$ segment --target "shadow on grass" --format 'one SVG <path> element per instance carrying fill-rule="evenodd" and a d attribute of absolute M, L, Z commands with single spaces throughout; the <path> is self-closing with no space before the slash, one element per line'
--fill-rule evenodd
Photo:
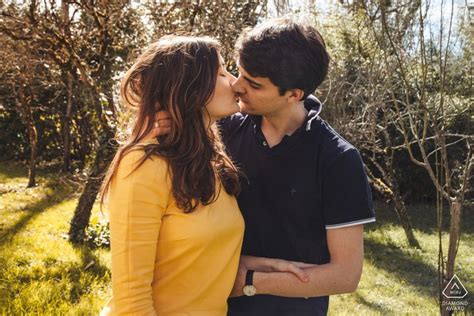
<path fill-rule="evenodd" d="M 62 262 L 55 258 L 51 258 L 44 260 L 45 270 L 23 274 L 16 279 L 17 283 L 30 284 L 36 281 L 45 282 L 52 281 L 59 288 L 55 291 L 62 291 L 61 296 L 72 304 L 76 304 L 80 302 L 81 298 L 92 290 L 96 280 L 100 280 L 105 283 L 110 281 L 110 272 L 107 266 L 101 263 L 99 258 L 86 246 L 78 246 L 74 247 L 78 251 L 81 258 L 80 262 Z M 10 298 L 17 294 L 10 293 Z M 28 262 L 23 263 L 28 265 Z"/>
<path fill-rule="evenodd" d="M 6 179 L 23 178 L 28 178 L 28 170 L 26 166 L 4 161 L 0 161 L 0 180 Z"/>
<path fill-rule="evenodd" d="M 5 179 L 25 178 L 26 184 L 28 177 L 28 173 L 29 163 L 24 161 L 14 161 L 16 162 L 8 161 L 0 161 L 0 180 Z M 62 161 L 57 160 L 55 161 L 50 161 L 46 162 L 42 161 L 38 161 L 36 173 L 36 176 L 47 177 L 61 169 L 62 165 Z M 78 163 L 74 161 L 74 166 Z"/>
<path fill-rule="evenodd" d="M 81 265 L 69 273 L 69 279 L 71 283 L 70 295 L 69 297 L 72 304 L 78 303 L 83 295 L 88 293 L 90 287 L 84 285 L 81 281 L 81 275 L 86 273 L 94 278 L 103 279 L 106 281 L 110 281 L 110 273 L 109 268 L 100 262 L 100 260 L 88 246 L 84 245 L 74 247 L 81 252 Z"/>
<path fill-rule="evenodd" d="M 71 189 L 60 189 L 58 183 L 50 182 L 46 184 L 46 189 L 52 189 L 52 193 L 48 194 L 41 199 L 32 203 L 28 204 L 22 208 L 25 213 L 17 222 L 8 228 L 5 229 L 1 228 L 0 233 L 0 246 L 8 242 L 17 234 L 31 221 L 45 210 L 62 201 L 71 196 L 73 192 Z"/>
<path fill-rule="evenodd" d="M 386 244 L 375 241 L 372 239 L 367 239 L 364 241 L 365 249 L 365 258 L 371 261 L 371 264 L 396 276 L 397 278 L 414 287 L 420 292 L 430 297 L 437 298 L 438 293 L 437 289 L 438 285 L 438 273 L 436 269 L 422 262 L 422 258 L 423 254 L 410 254 L 402 250 L 398 246 L 391 244 Z"/>
<path fill-rule="evenodd" d="M 379 312 L 382 315 L 387 313 L 387 310 L 378 304 L 368 301 L 362 296 L 356 292 L 356 293 L 353 294 L 355 298 L 358 303 L 363 305 L 371 309 L 371 311 L 375 312 Z"/>
<path fill-rule="evenodd" d="M 413 229 L 420 231 L 426 234 L 437 234 L 437 220 L 436 205 L 432 204 L 408 204 L 407 207 L 411 224 Z M 367 230 L 373 230 L 378 229 L 385 224 L 391 224 L 396 226 L 400 226 L 400 221 L 392 205 L 377 201 L 375 205 L 377 221 L 377 225 L 367 225 Z M 461 233 L 474 235 L 474 212 L 467 207 L 463 207 Z M 445 205 L 443 209 L 443 231 L 448 232 L 449 230 L 450 218 L 448 205 Z"/>

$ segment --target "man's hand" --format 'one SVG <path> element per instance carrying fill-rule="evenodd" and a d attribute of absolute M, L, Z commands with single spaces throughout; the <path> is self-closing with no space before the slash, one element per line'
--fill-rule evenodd
<path fill-rule="evenodd" d="M 156 113 L 154 126 L 150 133 L 147 134 L 144 138 L 145 140 L 150 139 L 156 138 L 156 137 L 169 134 L 171 130 L 171 117 L 168 111 L 160 111 Z M 145 127 L 147 122 L 145 120 Z"/>
<path fill-rule="evenodd" d="M 247 256 L 241 255 L 237 276 L 230 297 L 242 296 L 243 294 L 242 290 L 245 285 L 245 278 L 248 270 L 253 270 L 261 272 L 286 272 L 294 274 L 301 282 L 309 282 L 309 277 L 303 268 L 307 268 L 316 266 L 315 264 L 311 264 L 280 259 Z"/>

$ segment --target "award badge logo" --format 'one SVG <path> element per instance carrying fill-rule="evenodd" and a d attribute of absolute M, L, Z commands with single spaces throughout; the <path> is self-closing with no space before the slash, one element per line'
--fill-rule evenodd
<path fill-rule="evenodd" d="M 461 299 L 465 297 L 468 293 L 464 286 L 459 279 L 455 273 L 449 282 L 446 286 L 442 293 L 447 298 L 452 298 Z"/>
<path fill-rule="evenodd" d="M 448 311 L 452 312 L 455 311 L 465 311 L 465 309 L 469 304 L 467 300 L 462 300 L 467 296 L 468 292 L 460 280 L 457 275 L 453 275 L 453 276 L 444 289 L 442 293 L 448 300 L 442 302 L 443 307 Z"/>

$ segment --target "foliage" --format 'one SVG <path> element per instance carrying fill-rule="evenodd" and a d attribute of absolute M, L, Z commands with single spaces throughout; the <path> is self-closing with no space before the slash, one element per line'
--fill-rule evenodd
<path fill-rule="evenodd" d="M 73 158 L 83 160 L 96 148 L 98 135 L 113 127 L 115 123 L 114 87 L 118 77 L 127 65 L 128 57 L 134 50 L 144 45 L 144 29 L 140 14 L 135 9 L 128 7 L 128 1 L 116 1 L 112 4 L 102 1 L 93 4 L 87 1 L 63 1 L 61 7 L 54 1 L 48 2 L 45 8 L 34 1 L 21 5 L 13 4 L 0 6 L 0 30 L 3 41 L 8 41 L 9 46 L 4 46 L 2 60 L 13 69 L 18 69 L 15 78 L 32 87 L 33 80 L 39 81 L 42 86 L 37 89 L 41 95 L 30 95 L 35 101 L 35 122 L 39 131 L 39 146 L 41 159 L 61 158 L 65 137 L 64 132 L 70 133 L 71 144 L 70 148 Z M 15 107 L 11 99 L 13 86 L 8 86 L 5 78 L 11 71 L 3 67 L 0 75 L 4 93 L 0 101 L 7 112 L 0 117 L 1 124 L 7 124 L 14 116 Z M 72 75 L 72 108 L 68 111 L 68 96 L 67 75 Z M 39 55 L 37 63 L 50 78 L 47 82 L 41 75 L 39 67 L 32 67 L 31 55 Z M 18 148 L 29 148 L 28 137 L 18 137 Z M 8 147 L 9 137 L 0 138 L 0 148 Z M 17 157 L 25 159 L 26 150 L 16 150 Z M 70 127 L 67 131 L 63 130 L 67 122 Z"/>
<path fill-rule="evenodd" d="M 86 230 L 86 236 L 85 241 L 91 248 L 95 248 L 100 247 L 110 248 L 110 236 L 109 223 L 99 222 L 93 225 L 89 225 Z"/>
<path fill-rule="evenodd" d="M 413 122 L 416 130 L 423 130 L 424 121 L 421 110 L 425 105 L 427 110 L 437 114 L 430 120 L 426 135 L 426 145 L 428 153 L 437 148 L 434 140 L 436 124 L 443 123 L 443 129 L 447 135 L 473 135 L 473 110 L 470 106 L 472 85 L 469 78 L 468 43 L 469 38 L 463 27 L 466 22 L 465 11 L 461 8 L 455 12 L 459 17 L 452 36 L 458 48 L 450 50 L 441 58 L 449 60 L 450 67 L 443 71 L 439 69 L 439 44 L 436 40 L 436 34 L 432 34 L 424 44 L 429 54 L 426 64 L 426 80 L 421 82 L 422 70 L 420 64 L 418 34 L 420 27 L 417 9 L 427 3 L 398 0 L 387 3 L 386 10 L 377 2 L 347 1 L 345 7 L 337 6 L 331 12 L 331 18 L 323 23 L 322 28 L 332 56 L 331 68 L 328 79 L 320 91 L 326 100 L 323 114 L 340 133 L 361 150 L 364 160 L 377 179 L 383 180 L 384 176 L 372 162 L 383 165 L 386 158 L 392 159 L 387 168 L 393 170 L 402 196 L 409 202 L 435 201 L 436 192 L 429 174 L 414 163 L 404 145 L 404 137 L 400 127 L 401 121 L 407 118 L 407 106 L 417 108 L 420 114 Z M 462 165 L 466 158 L 466 145 L 455 137 L 448 136 L 450 145 L 447 149 L 450 167 Z M 403 55 L 403 69 L 399 66 L 396 53 L 389 43 L 389 38 L 382 29 L 382 10 L 387 12 L 385 22 L 395 46 Z M 421 150 L 412 145 L 412 152 L 416 158 L 421 159 Z M 427 160 L 434 165 L 436 155 L 430 155 Z M 421 102 L 418 95 L 425 90 L 425 97 Z M 441 88 L 442 74 L 446 86 Z M 425 20 L 426 28 L 430 25 Z M 442 106 L 443 112 L 438 111 Z"/>
<path fill-rule="evenodd" d="M 243 28 L 254 26 L 258 20 L 266 11 L 266 3 L 263 1 L 248 1 L 232 0 L 227 2 L 225 6 L 215 5 L 210 5 L 205 2 L 173 2 L 153 1 L 148 4 L 150 12 L 150 17 L 154 24 L 152 37 L 155 39 L 167 34 L 175 34 L 180 33 L 187 34 L 212 36 L 218 39 L 222 45 L 223 50 L 222 54 L 231 69 L 235 69 L 234 52 L 234 44 Z"/>

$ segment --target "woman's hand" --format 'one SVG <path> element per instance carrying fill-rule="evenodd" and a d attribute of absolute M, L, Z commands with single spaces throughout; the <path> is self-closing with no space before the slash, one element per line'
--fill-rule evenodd
<path fill-rule="evenodd" d="M 252 270 L 260 272 L 285 272 L 294 274 L 297 278 L 303 282 L 309 282 L 309 277 L 305 270 L 303 269 L 316 266 L 316 264 L 311 264 L 280 259 L 248 256 L 242 255 L 240 258 L 239 266 L 235 282 L 230 297 L 235 297 L 242 296 L 243 294 L 242 290 L 245 285 L 245 277 L 248 270 Z"/>
<path fill-rule="evenodd" d="M 292 273 L 302 281 L 306 283 L 309 279 L 309 277 L 304 270 L 306 268 L 316 266 L 316 264 L 302 263 L 304 262 L 289 261 L 281 259 L 268 258 L 260 257 L 248 256 L 242 255 L 240 259 L 240 265 L 244 267 L 246 271 L 247 270 L 252 270 L 264 272 L 285 272 Z"/>

